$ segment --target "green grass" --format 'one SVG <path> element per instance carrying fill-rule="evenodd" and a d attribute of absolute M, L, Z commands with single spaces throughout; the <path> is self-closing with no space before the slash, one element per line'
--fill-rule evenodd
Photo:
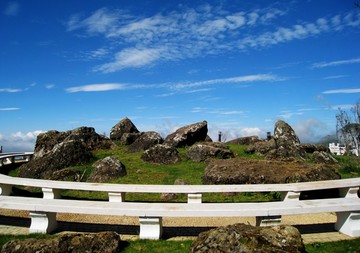
<path fill-rule="evenodd" d="M 149 240 L 137 240 L 133 241 L 130 241 L 127 246 L 120 251 L 122 253 L 148 252 L 151 253 L 163 253 L 167 252 L 176 253 L 183 253 L 188 252 L 192 243 L 193 242 L 189 240 L 181 241 L 169 241 L 161 240 L 157 241 Z"/>
<path fill-rule="evenodd" d="M 360 252 L 360 238 L 356 238 L 358 239 L 339 241 L 335 242 L 323 243 L 317 243 L 306 245 L 306 249 L 308 253 L 330 253 L 328 252 L 337 253 L 356 253 Z"/>

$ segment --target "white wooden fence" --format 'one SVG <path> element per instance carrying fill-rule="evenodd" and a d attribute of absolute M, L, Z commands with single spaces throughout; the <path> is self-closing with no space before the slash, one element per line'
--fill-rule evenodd
<path fill-rule="evenodd" d="M 274 218 L 283 215 L 290 215 L 332 212 L 337 213 L 337 221 L 335 225 L 335 229 L 350 236 L 360 236 L 360 200 L 359 196 L 360 178 L 300 183 L 282 184 L 240 185 L 148 185 L 91 183 L 42 180 L 10 177 L 0 174 L 0 208 L 19 210 L 28 210 L 31 218 L 30 232 L 48 233 L 57 228 L 56 213 L 65 213 L 107 215 L 130 216 L 140 217 L 140 239 L 160 239 L 162 232 L 162 217 L 257 217 L 257 225 L 274 224 Z M 227 193 L 229 192 L 235 193 L 246 192 L 280 192 L 283 200 L 268 202 L 214 203 L 202 203 L 202 193 Z M 180 193 L 187 194 L 187 203 L 137 202 L 126 202 L 125 193 Z M 61 190 L 73 190 L 106 192 L 108 196 L 108 201 L 61 199 Z M 301 192 L 327 189 L 338 189 L 340 197 L 305 200 L 299 200 Z M 13 196 L 11 193 L 14 186 L 24 186 L 42 188 L 43 198 Z"/>
<path fill-rule="evenodd" d="M 5 166 L 3 165 L 8 165 L 19 162 L 27 162 L 32 159 L 34 153 L 32 152 L 13 152 L 11 153 L 0 153 L 0 167 Z"/>

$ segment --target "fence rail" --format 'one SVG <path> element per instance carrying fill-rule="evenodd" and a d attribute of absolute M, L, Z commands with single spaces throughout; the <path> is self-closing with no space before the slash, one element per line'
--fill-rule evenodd
<path fill-rule="evenodd" d="M 19 162 L 26 162 L 30 161 L 33 157 L 34 152 L 12 152 L 8 153 L 0 153 L 0 167 L 7 165 L 13 164 Z"/>
<path fill-rule="evenodd" d="M 290 215 L 332 212 L 337 213 L 337 221 L 335 225 L 335 229 L 350 236 L 360 236 L 360 200 L 359 196 L 360 178 L 311 182 L 284 184 L 238 185 L 148 185 L 92 183 L 55 181 L 23 178 L 18 178 L 0 175 L 0 208 L 29 211 L 31 219 L 30 232 L 48 233 L 56 228 L 56 213 L 68 213 L 131 216 L 139 217 L 140 227 L 140 239 L 160 239 L 162 231 L 162 217 L 255 217 L 259 226 L 279 223 L 281 215 Z M 202 203 L 202 193 L 255 192 L 274 192 L 281 192 L 281 201 L 262 202 L 256 203 L 252 202 L 230 203 Z M 126 193 L 181 193 L 187 195 L 187 203 L 157 202 L 126 202 Z M 108 196 L 108 201 L 61 199 L 62 190 L 72 190 L 106 192 Z M 18 186 L 41 188 L 43 194 L 43 198 L 12 196 L 12 188 Z M 300 196 L 303 192 L 323 190 L 334 189 L 338 190 L 338 197 L 318 198 L 307 200 L 301 200 Z"/>

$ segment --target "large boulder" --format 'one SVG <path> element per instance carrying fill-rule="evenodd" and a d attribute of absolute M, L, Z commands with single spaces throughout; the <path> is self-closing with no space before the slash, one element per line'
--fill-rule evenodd
<path fill-rule="evenodd" d="M 230 253 L 251 253 L 255 252 L 270 253 L 278 252 L 281 253 L 286 253 L 290 252 L 295 253 L 301 253 L 306 252 L 305 247 L 300 232 L 295 227 L 291 226 L 257 227 L 240 223 L 238 224 L 230 225 L 209 230 L 200 234 L 197 239 L 193 242 L 189 251 L 191 253 L 213 253 L 217 252 Z"/>
<path fill-rule="evenodd" d="M 90 150 L 103 149 L 107 149 L 111 148 L 114 144 L 107 138 L 100 135 L 96 133 L 94 128 L 90 127 L 80 127 L 75 129 L 64 132 L 61 132 L 53 130 L 42 133 L 38 135 L 35 145 L 34 155 L 34 159 L 42 157 L 52 152 L 53 152 L 54 147 L 60 143 L 65 142 L 74 141 L 83 143 L 86 149 Z"/>
<path fill-rule="evenodd" d="M 163 138 L 156 132 L 152 131 L 148 131 L 148 132 L 141 133 L 141 134 L 134 142 L 129 145 L 128 150 L 130 152 L 135 152 L 144 151 L 157 144 L 159 144 L 163 143 Z"/>
<path fill-rule="evenodd" d="M 208 159 L 209 158 L 215 158 L 222 159 L 233 158 L 234 156 L 233 152 L 225 145 L 222 143 L 209 142 L 206 142 L 202 143 L 196 144 L 187 149 L 186 156 L 189 159 L 198 162 L 204 161 Z"/>
<path fill-rule="evenodd" d="M 274 137 L 276 145 L 276 149 L 271 151 L 268 155 L 269 158 L 274 159 L 288 159 L 303 160 L 307 158 L 306 153 L 300 146 L 300 141 L 292 127 L 285 122 L 281 120 L 276 122 L 274 132 Z"/>
<path fill-rule="evenodd" d="M 207 160 L 207 162 L 204 175 L 202 179 L 204 184 L 268 184 L 315 181 L 326 180 L 340 179 L 340 175 L 338 174 L 333 166 L 322 164 L 314 164 L 303 162 L 289 162 L 270 160 L 258 160 L 242 158 L 233 158 L 224 160 L 212 159 Z"/>
<path fill-rule="evenodd" d="M 245 136 L 247 137 L 242 137 L 235 139 L 232 140 L 225 143 L 240 145 L 248 145 L 256 143 L 262 140 L 257 136 Z"/>
<path fill-rule="evenodd" d="M 207 134 L 208 130 L 206 121 L 202 121 L 197 123 L 185 126 L 178 129 L 173 133 L 169 134 L 165 139 L 164 143 L 175 147 L 181 147 L 190 146 L 197 142 L 201 141 L 205 141 L 207 138 Z"/>
<path fill-rule="evenodd" d="M 314 152 L 313 153 L 313 160 L 317 163 L 333 164 L 337 164 L 338 162 L 331 154 L 324 151 L 316 151 Z"/>
<path fill-rule="evenodd" d="M 266 140 L 260 141 L 255 142 L 250 144 L 246 151 L 246 152 L 250 153 L 254 153 L 266 156 L 267 159 L 277 160 L 292 161 L 303 161 L 307 159 L 307 154 L 304 147 L 301 145 L 300 141 L 292 127 L 285 122 L 281 120 L 276 122 L 274 130 L 274 136 Z"/>
<path fill-rule="evenodd" d="M 109 156 L 101 160 L 99 160 L 93 164 L 94 169 L 92 173 L 90 175 L 87 181 L 90 182 L 102 183 L 110 180 L 119 178 L 125 176 L 127 173 L 125 166 L 122 164 L 120 160 L 113 156 Z"/>
<path fill-rule="evenodd" d="M 93 156 L 89 149 L 79 140 L 67 140 L 55 145 L 50 153 L 48 153 L 42 157 L 31 160 L 27 163 L 22 165 L 19 169 L 19 176 L 21 177 L 41 179 L 50 179 L 55 171 L 57 171 L 67 167 L 79 165 L 84 164 L 90 161 Z"/>
<path fill-rule="evenodd" d="M 140 158 L 144 161 L 157 164 L 173 164 L 181 161 L 181 159 L 180 155 L 178 151 L 175 147 L 165 144 L 158 144 L 143 152 L 145 153 Z"/>
<path fill-rule="evenodd" d="M 19 170 L 19 175 L 22 177 L 37 178 L 47 179 L 58 178 L 60 174 L 52 175 L 56 171 L 63 169 L 67 167 L 81 165 L 87 163 L 93 157 L 91 151 L 98 149 L 108 149 L 113 147 L 114 143 L 109 139 L 96 133 L 94 128 L 90 127 L 80 127 L 75 129 L 64 132 L 50 131 L 40 134 L 37 138 L 35 146 L 34 159 L 21 166 Z"/>
<path fill-rule="evenodd" d="M 110 139 L 113 140 L 121 140 L 123 134 L 128 133 L 139 133 L 139 131 L 130 119 L 126 117 L 120 121 L 114 126 L 111 128 L 110 135 Z"/>
<path fill-rule="evenodd" d="M 124 246 L 118 234 L 114 232 L 101 232 L 97 233 L 65 233 L 55 237 L 56 238 L 40 239 L 31 238 L 22 240 L 18 239 L 7 242 L 2 248 L 1 253 L 17 253 L 30 252 L 63 253 L 67 253 L 71 252 L 76 253 L 88 252 L 97 253 L 117 253 Z"/>

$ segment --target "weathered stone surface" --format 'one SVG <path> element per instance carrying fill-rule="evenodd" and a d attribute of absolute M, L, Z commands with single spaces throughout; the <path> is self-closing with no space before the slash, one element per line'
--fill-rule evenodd
<path fill-rule="evenodd" d="M 276 160 L 293 161 L 303 161 L 307 159 L 307 155 L 305 149 L 301 145 L 300 141 L 295 132 L 286 122 L 280 120 L 276 122 L 274 132 L 274 136 L 267 140 L 263 141 L 259 141 L 252 144 L 247 148 L 246 152 L 251 153 L 255 153 L 263 155 L 268 159 Z"/>
<path fill-rule="evenodd" d="M 290 162 L 270 160 L 258 160 L 242 158 L 234 158 L 225 160 L 211 159 L 207 160 L 203 181 L 204 184 L 262 184 L 279 183 L 302 182 L 326 180 L 340 179 L 340 176 L 335 170 L 333 166 L 321 164 L 312 164 L 304 162 Z"/>
<path fill-rule="evenodd" d="M 209 158 L 215 158 L 222 159 L 233 158 L 234 156 L 233 152 L 224 144 L 222 143 L 208 142 L 204 142 L 202 143 L 196 144 L 187 149 L 186 156 L 189 159 L 198 162 L 204 161 Z"/>
<path fill-rule="evenodd" d="M 113 253 L 118 252 L 122 247 L 122 242 L 119 235 L 114 232 L 102 232 L 98 233 L 68 233 L 62 234 L 54 238 L 44 239 L 35 239 L 13 240 L 5 244 L 2 248 L 1 252 L 4 253 L 77 253 L 89 252 L 94 253 Z"/>
<path fill-rule="evenodd" d="M 259 141 L 249 145 L 246 150 L 247 153 L 254 153 L 260 155 L 265 155 L 271 151 L 271 150 L 276 149 L 276 143 L 274 139 L 272 138 L 269 140 L 263 141 Z"/>
<path fill-rule="evenodd" d="M 274 137 L 276 144 L 276 149 L 271 151 L 267 156 L 271 159 L 288 159 L 303 160 L 307 158 L 306 153 L 304 150 L 300 148 L 300 141 L 295 132 L 286 122 L 280 120 L 275 123 Z"/>
<path fill-rule="evenodd" d="M 257 136 L 248 136 L 246 137 L 241 137 L 227 142 L 225 143 L 240 145 L 248 145 L 256 143 L 262 140 Z"/>
<path fill-rule="evenodd" d="M 206 121 L 202 121 L 204 122 L 200 122 L 186 126 L 180 128 L 173 133 L 169 134 L 165 139 L 164 143 L 175 147 L 181 147 L 190 146 L 194 144 L 196 142 L 203 141 L 207 138 L 207 134 L 208 130 Z"/>
<path fill-rule="evenodd" d="M 110 180 L 125 176 L 127 173 L 125 166 L 122 164 L 120 160 L 113 156 L 109 156 L 101 160 L 99 160 L 93 164 L 94 170 L 89 177 L 87 181 L 90 182 L 95 182 L 99 183 L 106 182 Z"/>
<path fill-rule="evenodd" d="M 141 136 L 141 133 L 125 133 L 121 136 L 120 143 L 124 145 L 128 145 L 132 144 L 135 140 Z"/>
<path fill-rule="evenodd" d="M 320 151 L 318 152 L 322 151 L 326 152 L 330 149 L 326 146 L 321 144 L 300 144 L 301 149 L 303 149 L 306 153 L 310 153 L 311 154 L 315 152 L 316 151 Z"/>
<path fill-rule="evenodd" d="M 64 181 L 68 181 L 77 182 L 81 181 L 82 174 L 80 171 L 66 168 L 56 171 L 54 171 L 51 175 L 49 179 L 51 180 Z"/>
<path fill-rule="evenodd" d="M 58 178 L 59 175 L 52 175 L 55 171 L 63 169 L 67 167 L 79 165 L 87 163 L 92 157 L 91 151 L 98 149 L 107 149 L 112 148 L 114 144 L 111 140 L 96 133 L 94 128 L 90 127 L 81 127 L 66 132 L 50 131 L 39 135 L 36 142 L 34 159 L 20 167 L 19 173 L 21 177 L 38 178 L 48 179 L 53 178 Z"/>
<path fill-rule="evenodd" d="M 181 161 L 181 157 L 180 157 L 179 153 L 175 147 L 165 144 L 158 144 L 143 152 L 145 153 L 140 158 L 144 161 L 157 164 L 173 164 Z"/>
<path fill-rule="evenodd" d="M 139 133 L 138 129 L 136 127 L 130 119 L 126 117 L 126 118 L 123 119 L 114 126 L 111 128 L 110 135 L 110 139 L 113 140 L 119 140 L 121 139 L 123 134 L 128 133 Z"/>
<path fill-rule="evenodd" d="M 151 131 L 150 131 L 142 133 L 130 146 L 129 144 L 128 151 L 131 152 L 137 152 L 146 150 L 155 145 L 163 143 L 163 138 L 157 132 Z"/>
<path fill-rule="evenodd" d="M 107 149 L 111 148 L 114 144 L 107 138 L 100 135 L 96 133 L 94 128 L 90 127 L 82 127 L 64 132 L 60 132 L 52 130 L 38 135 L 35 146 L 34 155 L 35 159 L 42 157 L 50 153 L 52 153 L 55 146 L 62 142 L 75 141 L 82 142 L 86 149 L 90 150 L 103 149 Z"/>
<path fill-rule="evenodd" d="M 49 179 L 55 171 L 68 167 L 87 163 L 92 158 L 92 154 L 87 148 L 84 143 L 78 140 L 67 140 L 69 141 L 64 141 L 54 146 L 51 152 L 42 157 L 32 160 L 27 163 L 22 165 L 19 169 L 19 176 L 22 177 L 42 179 Z"/>
<path fill-rule="evenodd" d="M 337 164 L 338 162 L 331 154 L 324 151 L 316 151 L 314 152 L 313 153 L 313 160 L 317 163 L 333 164 Z"/>
<path fill-rule="evenodd" d="M 282 253 L 301 253 L 306 252 L 304 244 L 299 231 L 295 227 L 289 226 L 261 227 L 256 227 L 249 225 L 239 223 L 239 224 L 230 225 L 213 229 L 202 233 L 199 236 L 193 243 L 189 251 L 192 253 L 213 253 L 217 252 L 230 253 L 252 253 L 256 252 L 267 253 L 273 253 L 277 252 Z"/>

